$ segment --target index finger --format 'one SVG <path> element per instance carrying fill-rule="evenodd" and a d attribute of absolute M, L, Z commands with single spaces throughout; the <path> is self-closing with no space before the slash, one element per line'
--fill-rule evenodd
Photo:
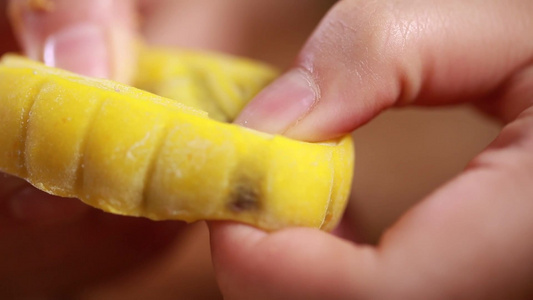
<path fill-rule="evenodd" d="M 443 299 L 453 297 L 463 299 L 526 299 L 532 295 L 533 263 L 533 241 L 527 237 L 533 230 L 533 221 L 529 215 L 533 208 L 531 179 L 533 166 L 531 155 L 533 148 L 533 72 L 530 64 L 533 51 L 530 40 L 521 42 L 532 24 L 528 16 L 533 10 L 526 1 L 502 2 L 465 3 L 471 10 L 455 11 L 451 7 L 464 8 L 462 3 L 447 1 L 444 6 L 426 7 L 426 16 L 438 16 L 441 9 L 448 13 L 444 19 L 427 18 L 419 25 L 430 33 L 434 22 L 450 26 L 446 31 L 447 53 L 423 49 L 432 66 L 428 72 L 414 73 L 425 84 L 414 99 L 421 104 L 445 104 L 456 100 L 492 98 L 496 112 L 510 122 L 492 145 L 472 162 L 465 172 L 426 198 L 409 212 L 386 233 L 377 247 L 356 245 L 317 231 L 306 229 L 291 229 L 269 234 L 238 224 L 212 224 L 213 257 L 220 285 L 227 297 L 237 299 Z M 381 109 L 397 102 L 397 97 L 388 102 L 381 102 L 379 97 L 369 97 L 369 102 L 350 102 L 360 119 L 350 119 L 349 127 L 343 127 L 347 119 L 321 120 L 312 117 L 314 124 L 328 130 L 346 130 L 372 117 Z M 378 80 L 362 90 L 362 94 L 369 91 L 386 96 L 389 81 L 402 82 L 404 73 L 396 71 L 404 65 L 386 64 L 378 68 L 391 76 L 379 77 L 370 67 L 369 80 Z M 508 16 L 498 20 L 500 34 L 492 35 L 490 30 L 479 32 L 480 28 L 493 28 L 495 19 L 487 16 Z M 339 80 L 335 91 L 362 97 L 352 86 L 344 88 Z M 404 48 L 416 50 L 425 44 L 414 38 Z M 398 51 L 396 61 L 402 61 L 406 52 Z M 328 69 L 328 65 L 323 65 L 321 69 L 332 73 L 339 69 Z M 468 27 L 472 19 L 485 21 Z M 398 16 L 400 23 L 409 21 Z M 510 43 L 509 38 L 517 38 L 516 42 Z M 479 18 L 465 18 L 470 14 Z"/>

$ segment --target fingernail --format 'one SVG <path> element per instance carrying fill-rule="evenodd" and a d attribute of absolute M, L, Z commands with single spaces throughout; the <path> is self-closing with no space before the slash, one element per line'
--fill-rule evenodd
<path fill-rule="evenodd" d="M 65 69 L 83 75 L 94 77 L 105 78 L 109 77 L 110 70 L 109 63 L 110 62 L 106 34 L 102 27 L 89 23 L 83 23 L 68 27 L 51 35 L 45 40 L 43 52 L 43 57 L 44 63 L 50 66 Z"/>
<path fill-rule="evenodd" d="M 318 93 L 313 80 L 303 70 L 295 69 L 286 73 L 279 78 L 258 94 L 247 106 L 241 113 L 235 121 L 235 123 L 243 126 L 273 134 L 281 134 L 285 132 L 300 120 L 312 109 L 318 98 Z"/>
<path fill-rule="evenodd" d="M 67 220 L 71 220 L 83 214 L 89 210 L 88 206 L 76 199 L 56 197 L 36 189 L 32 187 L 28 186 L 11 196 L 8 201 L 8 208 L 12 217 L 19 220 L 43 223 L 52 223 L 61 222 Z"/>

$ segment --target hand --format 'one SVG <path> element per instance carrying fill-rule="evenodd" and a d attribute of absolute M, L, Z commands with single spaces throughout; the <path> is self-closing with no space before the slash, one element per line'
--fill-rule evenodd
<path fill-rule="evenodd" d="M 0 174 L 0 292 L 0 298 L 45 298 L 122 299 L 141 298 L 173 299 L 177 297 L 213 299 L 219 296 L 210 269 L 209 253 L 203 252 L 205 233 L 196 226 L 186 226 L 180 222 L 156 222 L 107 214 L 86 206 L 77 200 L 54 197 L 37 190 L 21 180 Z M 110 78 L 128 82 L 131 70 L 124 67 L 133 65 L 135 54 L 131 43 L 140 36 L 151 44 L 209 49 L 259 58 L 281 66 L 286 65 L 329 4 L 323 0 L 298 4 L 286 0 L 256 3 L 247 0 L 205 1 L 150 0 L 137 2 L 126 0 L 47 0 L 43 1 L 11 0 L 9 12 L 22 50 L 32 58 L 85 75 Z M 17 49 L 2 12 L 0 19 L 1 53 Z M 293 28 L 297 30 L 280 32 L 285 28 Z M 298 18 L 293 18 L 296 13 L 305 12 Z"/>
<path fill-rule="evenodd" d="M 78 200 L 53 197 L 32 187 L 24 181 L 0 173 L 0 282 L 0 298 L 13 299 L 40 297 L 63 297 L 72 298 L 81 290 L 88 293 L 93 287 L 105 286 L 105 282 L 122 277 L 164 253 L 174 242 L 177 235 L 185 229 L 185 224 L 178 222 L 167 222 L 157 223 L 146 220 L 109 215 L 88 207 Z M 44 22 L 60 21 L 61 17 L 45 20 L 42 11 L 36 11 L 35 15 L 24 13 L 28 20 L 23 20 L 23 15 L 11 14 L 18 19 L 20 26 L 37 26 L 27 30 L 26 34 L 40 34 L 44 37 L 49 27 L 39 24 L 41 17 Z M 2 52 L 12 51 L 18 48 L 8 26 L 5 9 L 6 5 L 1 2 L 1 11 Z M 97 74 L 102 68 L 93 68 L 83 62 L 82 58 L 87 58 L 86 63 L 91 63 L 91 55 L 81 50 L 75 53 L 82 64 L 73 67 L 74 71 L 90 74 L 106 76 L 106 74 Z M 29 45 L 33 41 L 22 34 L 18 38 L 24 41 L 25 49 L 37 56 L 37 51 Z M 29 1 L 11 1 L 12 8 L 23 8 Z M 56 62 L 75 64 L 75 58 L 62 62 L 58 56 Z"/>
<path fill-rule="evenodd" d="M 473 103 L 506 123 L 498 138 L 471 162 L 464 172 L 428 196 L 391 227 L 376 247 L 356 244 L 316 230 L 295 228 L 269 234 L 245 225 L 229 223 L 211 223 L 213 260 L 221 289 L 227 299 L 527 299 L 533 295 L 533 241 L 529 237 L 533 231 L 532 211 L 533 149 L 533 42 L 529 36 L 533 29 L 533 3 L 527 0 L 505 1 L 368 1 L 346 0 L 338 3 L 327 15 L 302 50 L 293 68 L 259 95 L 238 118 L 237 123 L 272 133 L 281 133 L 294 138 L 313 141 L 325 140 L 345 134 L 361 126 L 389 107 L 405 105 L 444 105 L 467 102 Z"/>

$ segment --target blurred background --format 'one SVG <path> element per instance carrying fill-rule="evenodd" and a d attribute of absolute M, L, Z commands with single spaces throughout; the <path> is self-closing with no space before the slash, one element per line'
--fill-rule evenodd
<path fill-rule="evenodd" d="M 430 192 L 462 170 L 468 161 L 491 142 L 499 131 L 499 125 L 469 106 L 458 106 L 435 109 L 421 108 L 395 109 L 387 112 L 354 133 L 357 153 L 353 193 L 347 214 L 357 224 L 356 231 L 360 241 L 375 244 L 381 235 L 401 214 L 414 205 Z M 288 67 L 312 30 L 335 1 L 315 0 L 279 0 L 259 1 L 237 0 L 154 0 L 141 2 L 139 27 L 149 43 L 158 45 L 215 50 L 262 60 L 284 69 Z M 188 226 L 171 237 L 157 253 L 138 258 L 112 272 L 112 276 L 92 276 L 90 280 L 63 281 L 59 286 L 56 281 L 37 276 L 30 266 L 23 272 L 1 272 L 16 259 L 22 261 L 41 254 L 37 251 L 12 257 L 0 254 L 0 298 L 41 299 L 54 298 L 63 289 L 73 290 L 68 299 L 221 299 L 212 270 L 207 228 L 204 222 Z M 6 16 L 6 1 L 2 1 L 0 24 L 0 52 L 16 51 Z M 20 240 L 15 234 L 0 229 L 0 253 L 13 253 L 8 250 Z M 70 239 L 72 233 L 64 232 L 55 238 Z"/>

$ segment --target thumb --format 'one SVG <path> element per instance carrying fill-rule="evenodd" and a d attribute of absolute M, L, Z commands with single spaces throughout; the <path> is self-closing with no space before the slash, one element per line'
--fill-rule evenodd
<path fill-rule="evenodd" d="M 377 255 L 372 247 L 359 247 L 327 233 L 307 228 L 290 228 L 269 234 L 247 225 L 227 222 L 212 222 L 210 226 L 213 261 L 218 283 L 225 299 L 360 299 L 352 295 L 365 295 L 365 299 L 370 299 L 371 291 L 375 289 L 374 283 L 376 275 Z M 349 293 L 353 297 L 346 297 Z M 346 291 L 347 285 L 350 291 Z"/>
<path fill-rule="evenodd" d="M 504 83 L 509 75 L 523 67 L 530 59 L 529 52 L 523 51 L 525 47 L 509 47 L 509 45 L 525 45 L 524 40 L 530 26 L 528 13 L 532 7 L 528 1 L 516 1 L 511 5 L 498 1 L 379 1 L 347 0 L 337 2 L 319 25 L 299 54 L 293 67 L 259 94 L 242 112 L 235 122 L 245 126 L 271 133 L 283 134 L 293 138 L 311 141 L 326 140 L 348 133 L 371 119 L 383 110 L 394 105 L 403 104 L 437 105 L 492 97 Z M 507 24 L 511 22 L 513 30 L 493 24 Z"/>
<path fill-rule="evenodd" d="M 43 0 L 39 1 L 19 0 L 11 0 L 9 10 L 11 20 L 17 36 L 27 56 L 36 60 L 42 60 L 48 65 L 65 69 L 84 75 L 105 78 L 111 78 L 119 81 L 126 82 L 133 71 L 135 56 L 133 44 L 134 40 L 135 19 L 133 1 L 129 0 Z"/>

